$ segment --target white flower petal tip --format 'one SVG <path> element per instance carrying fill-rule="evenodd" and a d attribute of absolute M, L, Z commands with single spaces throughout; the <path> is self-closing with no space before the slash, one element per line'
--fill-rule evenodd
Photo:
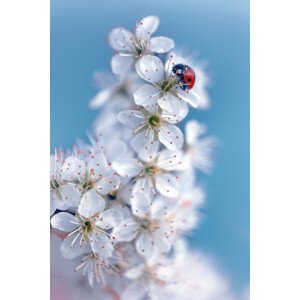
<path fill-rule="evenodd" d="M 164 72 L 164 67 L 162 62 L 158 57 L 151 55 L 146 55 L 141 58 L 136 64 L 136 70 L 139 75 L 145 80 L 151 83 L 155 83 L 160 82 L 163 80 Z"/>
<path fill-rule="evenodd" d="M 152 52 L 161 53 L 165 53 L 169 51 L 175 47 L 174 41 L 172 39 L 165 37 L 155 37 L 150 39 L 150 48 Z"/>

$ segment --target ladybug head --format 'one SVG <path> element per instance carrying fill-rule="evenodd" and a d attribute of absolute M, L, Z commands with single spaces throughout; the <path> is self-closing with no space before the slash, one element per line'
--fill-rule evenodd
<path fill-rule="evenodd" d="M 187 65 L 181 64 L 177 64 L 173 66 L 172 71 L 177 77 L 182 85 L 180 86 L 182 90 L 190 89 L 194 86 L 195 82 L 195 73 L 193 69 Z"/>

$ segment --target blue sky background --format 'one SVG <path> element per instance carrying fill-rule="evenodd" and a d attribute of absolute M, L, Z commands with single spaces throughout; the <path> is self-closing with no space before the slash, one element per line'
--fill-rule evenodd
<path fill-rule="evenodd" d="M 51 0 L 51 149 L 56 146 L 71 147 L 77 137 L 83 138 L 97 113 L 88 109 L 87 102 L 97 91 L 92 82 L 92 73 L 96 70 L 109 70 L 109 64 L 112 53 L 107 43 L 107 34 L 113 27 L 122 26 L 133 30 L 135 24 L 135 20 L 153 13 L 160 18 L 161 23 L 157 34 L 172 37 L 179 48 L 184 47 L 197 53 L 199 59 L 204 59 L 208 64 L 207 70 L 213 84 L 209 90 L 213 107 L 207 112 L 192 111 L 188 118 L 195 118 L 209 125 L 210 133 L 218 137 L 220 146 L 217 152 L 215 171 L 210 177 L 198 175 L 207 191 L 207 204 L 204 211 L 206 217 L 202 225 L 190 238 L 192 247 L 201 249 L 213 256 L 220 267 L 227 275 L 235 290 L 240 291 L 249 281 L 249 159 L 249 0 L 199 0 L 169 1 L 155 0 L 149 1 L 125 0 L 121 1 L 81 0 Z"/>

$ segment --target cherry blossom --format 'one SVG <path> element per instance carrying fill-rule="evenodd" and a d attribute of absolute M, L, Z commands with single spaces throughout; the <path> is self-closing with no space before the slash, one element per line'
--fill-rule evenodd
<path fill-rule="evenodd" d="M 113 72 L 117 74 L 123 74 L 129 70 L 133 66 L 135 62 L 145 55 L 153 52 L 158 53 L 165 53 L 171 50 L 174 46 L 173 40 L 169 38 L 160 36 L 158 37 L 152 37 L 152 34 L 157 30 L 159 23 L 159 19 L 155 16 L 149 16 L 137 21 L 135 35 L 126 29 L 120 27 L 112 30 L 109 35 L 109 41 L 110 45 L 117 53 L 113 57 L 111 63 Z"/>

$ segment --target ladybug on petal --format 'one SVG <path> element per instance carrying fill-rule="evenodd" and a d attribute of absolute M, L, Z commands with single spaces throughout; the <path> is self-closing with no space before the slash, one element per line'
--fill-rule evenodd
<path fill-rule="evenodd" d="M 192 89 L 195 83 L 195 79 L 196 79 L 195 73 L 193 69 L 187 65 L 181 64 L 177 64 L 173 66 L 172 71 L 177 77 L 179 80 L 180 86 L 182 90 L 184 90 L 188 89 L 188 90 Z"/>

